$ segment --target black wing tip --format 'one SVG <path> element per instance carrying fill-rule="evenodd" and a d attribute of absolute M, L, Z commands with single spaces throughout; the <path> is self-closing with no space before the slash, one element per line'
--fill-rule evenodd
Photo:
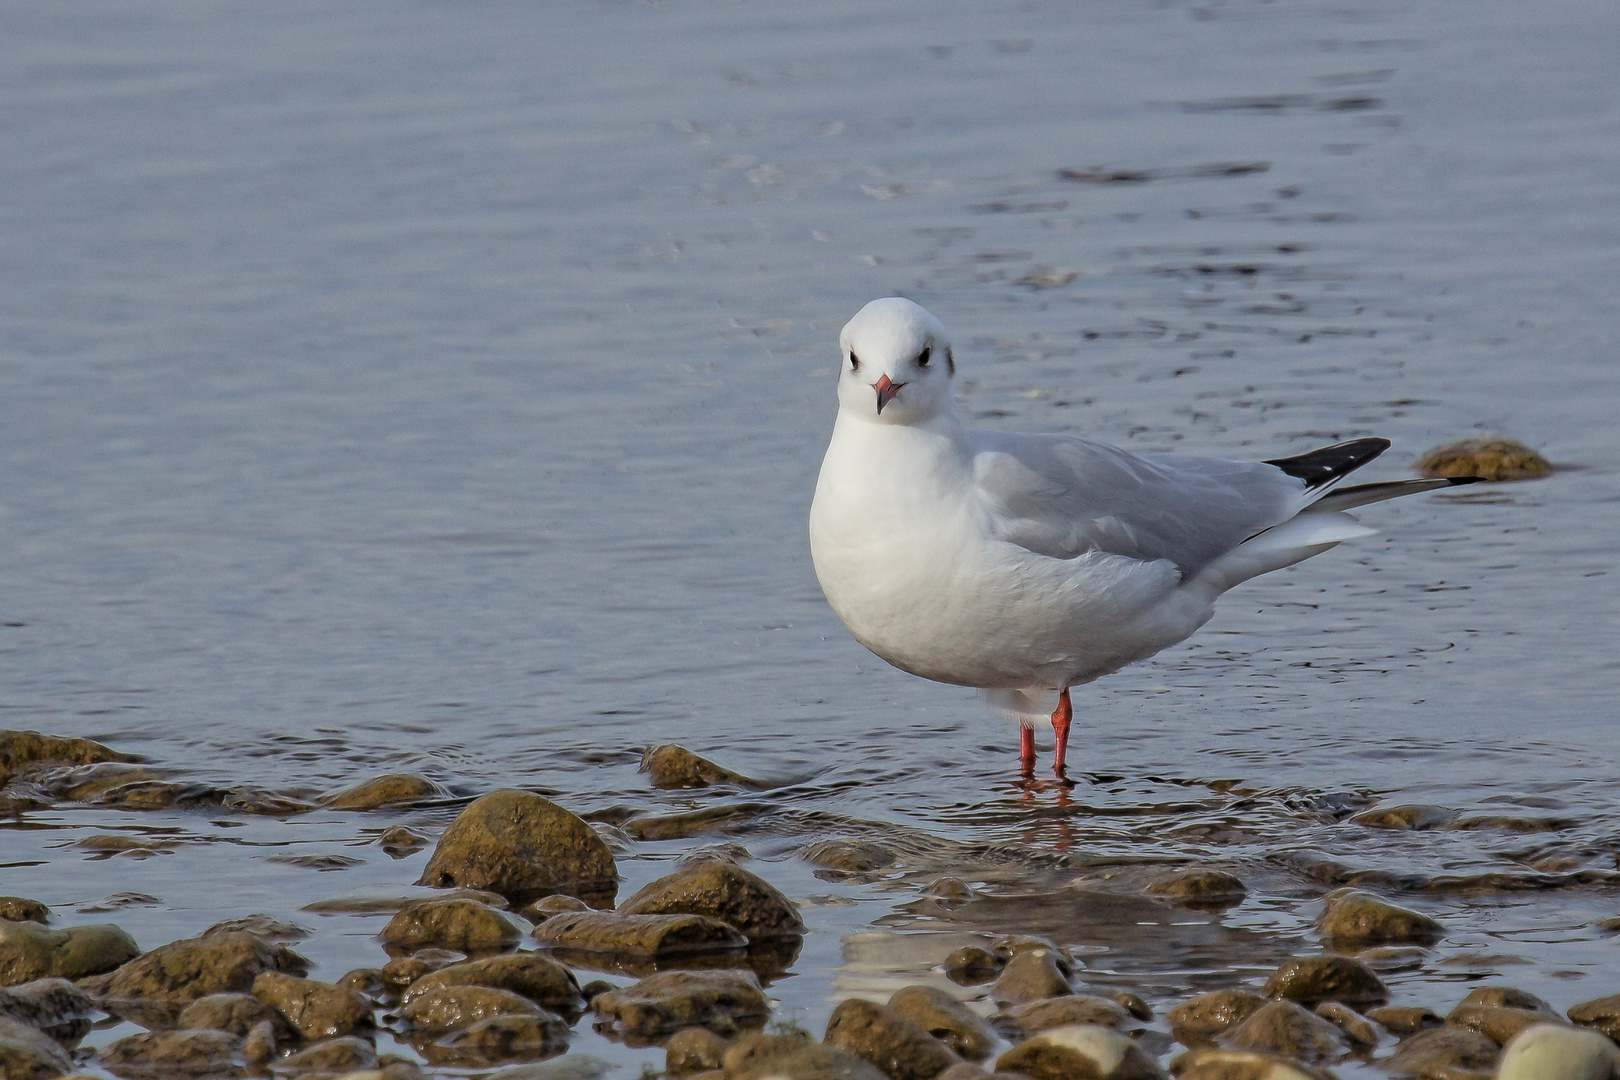
<path fill-rule="evenodd" d="M 1487 482 L 1487 478 L 1480 476 L 1464 476 L 1460 477 L 1450 477 L 1446 478 L 1451 486 L 1455 486 L 1472 484 L 1480 482 Z"/>
<path fill-rule="evenodd" d="M 1323 487 L 1345 476 L 1373 460 L 1392 446 L 1391 440 L 1380 437 L 1364 437 L 1324 447 L 1302 454 L 1280 459 L 1270 459 L 1265 462 L 1278 468 L 1288 475 L 1304 481 L 1308 489 Z"/>

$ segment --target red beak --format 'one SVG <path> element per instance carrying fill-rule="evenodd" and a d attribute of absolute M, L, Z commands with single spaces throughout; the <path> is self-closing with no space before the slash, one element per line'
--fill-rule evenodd
<path fill-rule="evenodd" d="M 876 392 L 877 398 L 877 411 L 879 415 L 887 403 L 892 400 L 905 383 L 893 383 L 887 375 L 883 375 L 876 383 L 872 384 Z"/>

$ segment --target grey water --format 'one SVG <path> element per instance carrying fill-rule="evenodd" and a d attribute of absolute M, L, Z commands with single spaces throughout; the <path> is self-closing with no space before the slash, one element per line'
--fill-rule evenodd
<path fill-rule="evenodd" d="M 915 974 L 942 956 L 898 907 L 917 895 L 913 876 L 823 882 L 794 853 L 818 834 L 887 824 L 960 843 L 1235 870 L 1252 892 L 1223 922 L 1305 949 L 1323 862 L 1423 878 L 1503 872 L 1614 872 L 1620 781 L 1617 405 L 1620 401 L 1620 9 L 1603 0 L 1445 5 L 1392 0 L 1056 3 L 243 3 L 106 1 L 0 9 L 0 726 L 91 737 L 206 781 L 314 794 L 387 770 L 416 769 L 469 796 L 503 785 L 546 789 L 571 808 L 706 806 L 713 798 L 648 791 L 638 749 L 674 741 L 780 786 L 739 840 L 807 912 L 814 934 L 777 996 L 810 1027 L 875 969 Z M 1015 787 L 1016 735 L 967 690 L 916 681 L 862 651 L 823 603 L 808 558 L 803 522 L 832 414 L 837 328 L 868 299 L 898 292 L 931 308 L 956 335 L 962 411 L 987 426 L 1081 432 L 1136 448 L 1267 458 L 1374 432 L 1395 441 L 1367 478 L 1398 478 L 1423 449 L 1460 436 L 1509 432 L 1562 466 L 1550 479 L 1408 499 L 1363 513 L 1380 534 L 1240 588 L 1193 640 L 1076 693 L 1078 787 L 1067 803 Z M 392 820 L 442 826 L 449 809 L 380 819 L 324 812 L 282 819 L 60 805 L 3 823 L 0 890 L 43 899 L 71 921 L 116 920 L 148 947 L 252 910 L 313 924 L 318 976 L 380 962 L 376 918 L 299 915 L 312 899 L 414 880 L 425 854 L 394 863 L 370 842 Z M 1500 977 L 1564 1005 L 1620 990 L 1620 961 L 1594 920 L 1620 911 L 1615 885 L 1601 874 L 1565 887 L 1405 894 L 1450 931 L 1420 968 L 1390 977 L 1398 1000 L 1449 1006 L 1456 981 Z M 1091 943 L 1096 970 L 1168 1003 L 1240 960 Z M 1542 829 L 1382 833 L 1345 822 L 1352 807 L 1427 802 Z M 72 842 L 109 829 L 169 837 L 171 852 L 142 860 L 87 858 Z M 626 888 L 655 876 L 684 845 L 623 843 Z M 363 860 L 330 874 L 265 860 L 290 848 Z M 660 1060 L 584 1032 L 574 1046 L 626 1063 Z"/>

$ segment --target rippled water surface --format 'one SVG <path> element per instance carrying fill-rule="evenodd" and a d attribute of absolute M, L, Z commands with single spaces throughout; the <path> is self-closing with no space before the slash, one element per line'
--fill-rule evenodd
<path fill-rule="evenodd" d="M 746 844 L 759 871 L 804 904 L 813 935 L 773 995 L 814 1030 L 840 995 L 916 981 L 966 934 L 1030 928 L 1086 949 L 1092 985 L 1137 989 L 1162 1007 L 1197 988 L 1258 978 L 1290 952 L 1314 949 L 1314 901 L 1336 882 L 1356 880 L 1442 918 L 1449 932 L 1418 967 L 1389 975 L 1397 1002 L 1449 1007 L 1468 980 L 1499 977 L 1563 1005 L 1620 990 L 1620 961 L 1594 921 L 1617 911 L 1617 403 L 1620 275 L 1620 10 L 1603 0 L 1563 0 L 1534 15 L 1511 3 L 1032 3 L 14 4 L 0 21 L 0 726 L 90 736 L 197 780 L 311 797 L 385 770 L 416 769 L 466 796 L 514 784 L 548 792 L 573 809 L 709 807 L 730 795 L 653 793 L 636 770 L 640 747 L 674 740 L 776 785 L 709 835 Z M 1382 533 L 1238 589 L 1195 639 L 1075 694 L 1081 785 L 1066 798 L 1013 786 L 1017 738 L 969 691 L 915 681 L 863 652 L 823 603 L 808 560 L 803 521 L 832 414 L 836 330 L 865 300 L 898 291 L 928 306 L 955 332 L 962 411 L 988 426 L 1085 432 L 1137 448 L 1271 457 L 1374 432 L 1396 443 L 1368 478 L 1396 478 L 1429 445 L 1504 430 L 1566 466 L 1549 480 L 1405 500 L 1363 512 Z M 396 814 L 135 812 L 64 803 L 16 816 L 0 834 L 3 891 L 46 900 L 62 922 L 116 920 L 149 947 L 252 910 L 305 922 L 318 978 L 380 962 L 379 917 L 301 912 L 321 897 L 412 882 L 426 854 L 391 861 L 373 840 L 396 820 L 437 831 L 457 804 Z M 1223 916 L 1085 918 L 1057 898 L 947 910 L 913 902 L 941 872 L 1023 896 L 1075 884 L 1128 892 L 1162 865 L 1218 865 L 1248 881 L 1250 898 Z M 796 852 L 829 834 L 885 838 L 906 855 L 887 876 L 821 881 Z M 1348 823 L 1361 808 L 1439 803 L 1478 827 L 1395 833 Z M 617 836 L 627 893 L 700 839 L 642 844 Z M 125 831 L 162 840 L 162 855 L 100 859 L 71 846 L 84 835 Z M 608 1043 L 582 1025 L 573 1046 L 631 1065 L 661 1056 Z M 360 861 L 328 873 L 273 858 L 284 854 L 343 854 Z"/>

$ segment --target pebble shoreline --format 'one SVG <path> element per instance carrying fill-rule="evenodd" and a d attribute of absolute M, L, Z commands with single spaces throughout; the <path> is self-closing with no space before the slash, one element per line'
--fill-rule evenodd
<path fill-rule="evenodd" d="M 1620 993 L 1580 1003 L 1561 1015 L 1540 997 L 1505 985 L 1476 986 L 1446 1011 L 1391 1005 L 1377 967 L 1394 950 L 1431 945 L 1446 932 L 1437 920 L 1359 888 L 1328 891 L 1315 929 L 1327 952 L 1288 958 L 1263 983 L 1189 993 L 1158 1017 L 1139 993 L 1088 984 L 1083 959 L 1048 937 L 1010 932 L 955 951 L 940 965 L 941 983 L 906 986 L 880 1001 L 850 995 L 835 1007 L 821 1039 L 774 1019 L 768 986 L 794 964 L 806 927 L 793 901 L 741 864 L 734 844 L 697 848 L 673 871 L 615 903 L 619 872 L 602 829 L 658 840 L 696 835 L 740 804 L 682 814 L 591 822 L 531 791 L 499 790 L 472 800 L 438 838 L 420 881 L 441 895 L 401 901 L 380 935 L 380 963 L 325 982 L 305 978 L 311 964 L 293 948 L 306 931 L 267 916 L 241 915 L 146 952 L 114 924 L 55 927 L 44 905 L 25 897 L 0 897 L 0 1077 L 48 1080 L 90 1066 L 124 1078 L 281 1076 L 395 1080 L 478 1071 L 498 1080 L 595 1080 L 607 1063 L 568 1051 L 569 1034 L 582 1022 L 629 1046 L 663 1046 L 667 1076 L 723 1080 L 967 1080 L 992 1074 L 1046 1080 L 1292 1080 L 1333 1076 L 1336 1063 L 1357 1062 L 1400 1077 L 1566 1080 L 1620 1076 Z M 68 798 L 128 808 L 212 804 L 271 814 L 311 809 L 369 810 L 446 799 L 444 787 L 411 773 L 384 774 L 314 803 L 282 794 L 200 786 L 87 740 L 0 731 L 0 803 L 13 814 Z M 1220 869 L 1161 872 L 1139 883 L 1150 902 L 1219 911 L 1245 899 L 1245 883 Z M 651 748 L 641 763 L 654 788 L 765 787 L 673 745 Z M 810 843 L 800 857 L 832 873 L 869 874 L 893 865 L 898 855 L 884 844 L 852 836 Z M 1436 808 L 1391 807 L 1371 827 L 1449 827 Z M 967 882 L 941 877 L 923 890 L 927 902 L 947 911 L 977 898 Z M 77 1046 L 103 1015 L 145 1028 L 93 1052 Z M 380 843 L 409 854 L 434 841 L 399 824 L 384 831 Z M 382 1031 L 411 1047 L 416 1057 L 377 1052 Z M 629 982 L 581 976 L 580 971 L 612 972 Z"/>

